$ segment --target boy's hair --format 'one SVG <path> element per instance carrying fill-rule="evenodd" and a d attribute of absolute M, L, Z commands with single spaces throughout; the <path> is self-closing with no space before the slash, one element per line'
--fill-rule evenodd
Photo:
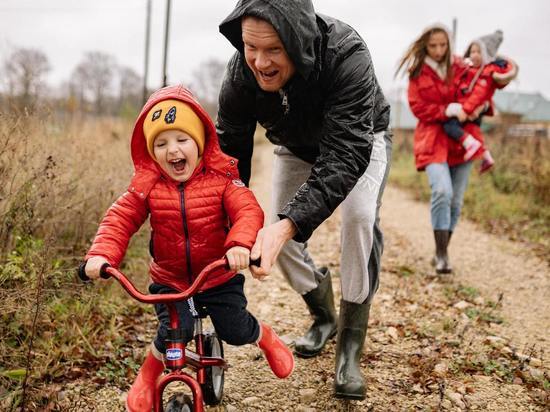
<path fill-rule="evenodd" d="M 149 111 L 144 119 L 143 126 L 143 130 L 147 145 L 148 152 L 153 159 L 155 159 L 154 152 L 154 142 L 156 137 L 162 132 L 168 130 L 180 130 L 188 134 L 197 143 L 199 156 L 201 156 L 203 152 L 205 144 L 205 128 L 200 118 L 189 105 L 181 101 L 172 99 L 163 100 L 155 104 Z"/>

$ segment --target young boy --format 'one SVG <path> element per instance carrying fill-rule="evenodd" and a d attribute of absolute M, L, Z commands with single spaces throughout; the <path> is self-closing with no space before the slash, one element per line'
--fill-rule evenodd
<path fill-rule="evenodd" d="M 205 266 L 225 255 L 231 268 L 226 273 L 206 281 L 201 292 L 193 297 L 195 305 L 207 311 L 220 338 L 230 344 L 239 345 L 256 342 L 264 354 L 274 374 L 280 378 L 288 377 L 293 370 L 294 360 L 292 354 L 269 326 L 256 320 L 246 309 L 247 302 L 243 292 L 244 276 L 235 272 L 248 267 L 250 250 L 263 223 L 263 213 L 253 194 L 239 179 L 236 160 L 221 152 L 215 128 L 208 116 L 189 91 L 181 86 L 163 88 L 154 93 L 144 107 L 136 122 L 132 137 L 131 148 L 135 171 L 130 187 L 107 211 L 92 245 L 86 256 L 86 274 L 91 278 L 98 278 L 101 266 L 106 262 L 117 268 L 124 255 L 130 238 L 150 215 L 151 233 L 150 249 L 152 256 L 150 271 L 153 283 L 149 287 L 150 293 L 168 293 L 186 289 Z M 133 385 L 128 393 L 127 408 L 131 411 L 150 411 L 152 407 L 154 383 L 164 369 L 163 356 L 166 350 L 164 341 L 169 323 L 168 313 L 164 305 L 156 305 L 155 309 L 159 320 L 157 335 Z M 188 304 L 182 301 L 177 307 L 187 343 L 193 338 L 193 319 Z"/>
<path fill-rule="evenodd" d="M 444 130 L 450 138 L 461 143 L 466 151 L 464 159 L 469 160 L 481 150 L 483 158 L 480 168 L 480 173 L 484 173 L 494 165 L 494 161 L 490 153 L 478 139 L 466 132 L 463 128 L 467 122 L 475 123 L 479 126 L 481 122 L 481 116 L 485 114 L 492 115 L 492 98 L 497 88 L 504 88 L 517 74 L 517 66 L 510 62 L 497 57 L 497 51 L 503 39 L 503 34 L 501 30 L 497 30 L 492 34 L 483 36 L 473 41 L 467 49 L 465 56 L 468 67 L 459 78 L 457 98 L 457 103 L 450 104 L 446 112 L 447 116 L 455 116 L 444 123 Z M 482 111 L 476 111 L 482 107 L 486 108 Z M 459 119 L 465 119 L 462 123 Z"/>

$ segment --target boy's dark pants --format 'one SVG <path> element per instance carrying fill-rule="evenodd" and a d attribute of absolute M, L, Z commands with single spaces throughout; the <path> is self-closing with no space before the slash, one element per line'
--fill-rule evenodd
<path fill-rule="evenodd" d="M 238 274 L 225 283 L 197 294 L 193 296 L 194 305 L 197 312 L 209 315 L 218 336 L 227 343 L 235 346 L 256 342 L 259 336 L 259 322 L 246 310 L 247 302 L 243 289 L 245 279 L 243 274 Z M 165 340 L 170 321 L 168 310 L 164 304 L 156 304 L 155 309 L 159 322 L 157 334 L 154 343 L 157 350 L 162 353 L 166 352 Z M 175 304 L 180 320 L 180 326 L 183 330 L 183 334 L 185 342 L 191 341 L 193 337 L 194 322 L 188 302 L 182 301 Z M 178 292 L 164 285 L 154 283 L 149 286 L 150 294 L 176 293 Z"/>

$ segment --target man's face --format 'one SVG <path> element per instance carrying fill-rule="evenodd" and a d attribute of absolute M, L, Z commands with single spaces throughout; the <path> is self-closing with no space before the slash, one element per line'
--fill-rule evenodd
<path fill-rule="evenodd" d="M 295 73 L 295 67 L 288 55 L 277 33 L 271 24 L 263 20 L 253 17 L 245 17 L 242 21 L 242 37 L 244 45 L 245 59 L 248 65 L 252 71 L 261 89 L 270 92 L 275 92 L 282 88 Z"/>

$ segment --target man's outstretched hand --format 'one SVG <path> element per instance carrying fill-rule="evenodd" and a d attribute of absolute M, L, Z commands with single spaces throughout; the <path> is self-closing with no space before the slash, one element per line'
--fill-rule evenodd
<path fill-rule="evenodd" d="M 272 267 L 275 263 L 281 249 L 287 241 L 293 238 L 297 232 L 295 225 L 290 219 L 286 218 L 261 229 L 258 233 L 256 241 L 251 251 L 251 259 L 254 260 L 261 257 L 261 267 L 253 266 L 249 267 L 254 278 L 262 280 L 270 274 Z"/>

